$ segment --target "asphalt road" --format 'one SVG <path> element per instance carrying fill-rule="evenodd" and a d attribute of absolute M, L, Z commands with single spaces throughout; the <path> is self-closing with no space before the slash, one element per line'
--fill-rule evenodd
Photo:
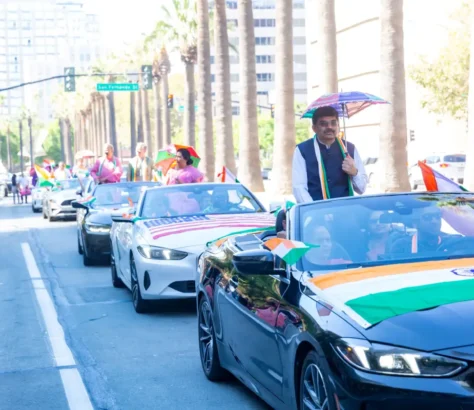
<path fill-rule="evenodd" d="M 0 410 L 47 409 L 194 409 L 270 409 L 237 381 L 215 384 L 207 381 L 202 372 L 198 353 L 196 311 L 194 301 L 174 303 L 158 303 L 151 314 L 139 315 L 134 312 L 128 290 L 112 288 L 109 266 L 85 268 L 77 251 L 75 222 L 50 222 L 43 220 L 41 214 L 33 214 L 30 205 L 12 205 L 11 197 L 0 200 Z"/>

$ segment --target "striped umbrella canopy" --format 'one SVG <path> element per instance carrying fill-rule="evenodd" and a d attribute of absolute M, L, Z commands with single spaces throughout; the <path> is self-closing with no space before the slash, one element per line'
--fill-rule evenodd
<path fill-rule="evenodd" d="M 367 108 L 373 105 L 380 104 L 386 104 L 390 103 L 381 98 L 371 94 L 357 91 L 351 91 L 347 92 L 343 92 L 323 95 L 311 103 L 303 114 L 301 118 L 311 118 L 316 110 L 321 107 L 330 106 L 337 110 L 340 117 L 345 118 L 349 118 Z"/>
<path fill-rule="evenodd" d="M 188 150 L 193 161 L 193 166 L 197 168 L 200 162 L 200 158 L 196 151 L 193 147 L 189 146 L 182 145 L 176 144 L 171 144 L 166 147 L 159 150 L 156 156 L 155 161 L 155 167 L 161 168 L 161 172 L 165 175 L 167 174 L 168 170 L 176 164 L 176 155 L 178 150 L 183 148 Z"/>

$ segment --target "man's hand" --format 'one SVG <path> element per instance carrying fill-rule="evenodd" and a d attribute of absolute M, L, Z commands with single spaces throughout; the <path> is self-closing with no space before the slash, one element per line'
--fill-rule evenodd
<path fill-rule="evenodd" d="M 357 168 L 356 168 L 354 159 L 348 154 L 347 155 L 342 164 L 342 168 L 344 172 L 351 176 L 356 176 L 358 172 Z"/>

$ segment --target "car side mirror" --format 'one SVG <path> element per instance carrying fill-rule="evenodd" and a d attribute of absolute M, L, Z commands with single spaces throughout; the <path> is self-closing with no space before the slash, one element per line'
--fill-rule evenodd
<path fill-rule="evenodd" d="M 233 257 L 233 265 L 237 271 L 239 273 L 243 275 L 271 275 L 276 274 L 274 256 L 272 252 L 264 249 L 243 251 L 235 253 Z"/>
<path fill-rule="evenodd" d="M 130 216 L 130 215 L 127 217 L 122 216 L 124 215 L 112 215 L 111 217 L 113 222 L 122 223 L 133 223 L 133 219 Z"/>
<path fill-rule="evenodd" d="M 85 205 L 77 201 L 73 201 L 71 204 L 71 206 L 75 209 L 83 209 L 87 210 L 89 209 L 88 206 Z"/>

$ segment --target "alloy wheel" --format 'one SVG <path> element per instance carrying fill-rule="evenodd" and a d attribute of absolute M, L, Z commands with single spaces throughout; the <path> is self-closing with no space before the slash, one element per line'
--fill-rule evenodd
<path fill-rule="evenodd" d="M 132 258 L 131 264 L 132 294 L 132 298 L 135 309 L 136 309 L 138 305 L 139 292 L 138 285 L 139 287 L 138 281 L 138 277 L 136 269 L 136 266 Z"/>
<path fill-rule="evenodd" d="M 314 362 L 308 365 L 305 371 L 303 385 L 303 398 L 304 410 L 329 410 L 329 400 L 326 385 L 320 369 Z"/>
<path fill-rule="evenodd" d="M 213 330 L 213 326 L 211 312 L 208 302 L 202 303 L 199 318 L 199 340 L 201 353 L 201 357 L 202 363 L 206 373 L 210 373 L 212 368 L 213 362 L 214 341 Z"/>

